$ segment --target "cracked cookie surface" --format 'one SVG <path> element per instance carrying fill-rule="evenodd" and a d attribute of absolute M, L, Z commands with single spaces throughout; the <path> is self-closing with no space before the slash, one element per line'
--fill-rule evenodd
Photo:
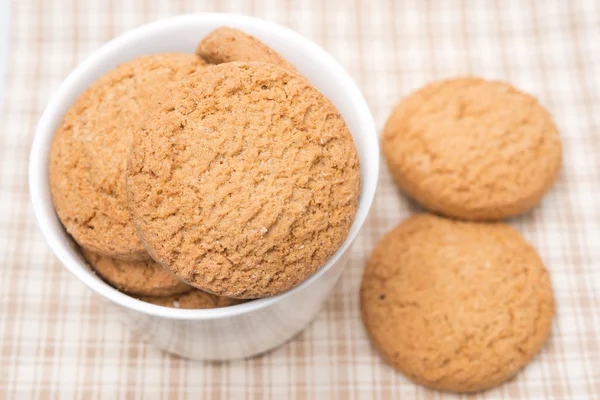
<path fill-rule="evenodd" d="M 140 296 L 139 300 L 166 307 L 188 309 L 206 309 L 227 307 L 233 305 L 240 304 L 245 301 L 211 294 L 194 288 L 193 290 L 183 294 L 159 297 L 145 296 Z"/>
<path fill-rule="evenodd" d="M 297 72 L 295 67 L 286 60 L 273 49 L 268 46 L 254 37 L 234 28 L 226 27 L 221 27 L 209 33 L 198 45 L 196 49 L 196 53 L 208 62 L 214 64 L 218 64 L 236 61 L 239 62 L 264 62 L 276 65 L 286 69 L 292 72 Z"/>
<path fill-rule="evenodd" d="M 508 84 L 475 78 L 460 78 L 429 84 L 402 101 L 392 113 L 384 129 L 382 150 L 390 170 L 396 182 L 404 192 L 430 210 L 452 217 L 471 220 L 492 220 L 520 214 L 534 206 L 550 188 L 557 176 L 561 162 L 561 143 L 558 131 L 547 111 L 532 97 L 517 90 Z"/>
<path fill-rule="evenodd" d="M 158 296 L 165 296 L 184 293 L 195 289 L 177 279 L 174 275 L 152 259 L 142 260 L 125 260 L 115 259 L 98 254 L 85 249 L 81 249 L 84 257 L 100 277 L 114 287 L 126 293 L 135 295 Z"/>
<path fill-rule="evenodd" d="M 129 206 L 139 234 L 151 255 L 189 284 L 218 295 L 240 298 L 254 298 L 274 295 L 296 286 L 320 268 L 345 240 L 355 216 L 360 188 L 359 161 L 352 137 L 344 121 L 332 103 L 303 79 L 279 67 L 264 63 L 228 63 L 211 67 L 207 72 L 185 80 L 164 97 L 135 136 L 129 163 L 127 185 Z"/>
<path fill-rule="evenodd" d="M 112 257 L 127 259 L 143 259 L 149 257 L 136 233 L 126 205 L 125 175 L 126 163 L 132 139 L 132 132 L 138 125 L 154 102 L 155 97 L 165 91 L 165 87 L 173 82 L 205 68 L 206 64 L 198 57 L 190 54 L 168 53 L 141 57 L 122 64 L 102 76 L 79 97 L 64 117 L 54 137 L 50 155 L 49 168 L 50 186 L 56 211 L 64 227 L 82 247 Z"/>
<path fill-rule="evenodd" d="M 406 220 L 385 236 L 376 247 L 366 265 L 360 290 L 361 316 L 372 342 L 385 361 L 416 382 L 436 389 L 463 392 L 470 392 L 487 389 L 512 377 L 539 351 L 549 334 L 555 307 L 549 275 L 534 248 L 515 230 L 506 224 L 496 223 L 459 222 L 428 214 L 421 214 Z"/>

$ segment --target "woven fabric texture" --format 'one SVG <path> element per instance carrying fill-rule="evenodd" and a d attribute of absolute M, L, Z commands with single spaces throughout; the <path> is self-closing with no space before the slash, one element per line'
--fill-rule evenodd
<path fill-rule="evenodd" d="M 600 3 L 594 0 L 560 1 L 445 1 L 343 0 L 262 1 L 142 1 L 19 0 L 13 2 L 9 61 L 4 83 L 5 92 L 0 117 L 0 302 L 0 398 L 92 398 L 323 399 L 380 399 L 403 398 L 436 399 L 456 397 L 417 386 L 383 363 L 369 343 L 358 314 L 358 291 L 363 265 L 375 243 L 396 224 L 419 209 L 396 189 L 384 164 L 373 209 L 354 247 L 347 269 L 316 321 L 293 341 L 259 358 L 229 363 L 192 362 L 166 354 L 132 337 L 114 312 L 60 265 L 42 238 L 34 219 L 27 188 L 27 163 L 35 127 L 43 109 L 62 80 L 83 59 L 115 36 L 149 21 L 185 13 L 215 11 L 248 14 L 286 25 L 320 44 L 343 65 L 359 85 L 373 112 L 379 133 L 397 101 L 431 80 L 470 74 L 507 81 L 537 97 L 552 113 L 564 141 L 564 166 L 555 187 L 532 212 L 509 221 L 535 245 L 549 269 L 557 301 L 557 315 L 549 341 L 531 364 L 512 381 L 472 398 L 575 399 L 600 398 L 600 207 L 600 34 Z"/>

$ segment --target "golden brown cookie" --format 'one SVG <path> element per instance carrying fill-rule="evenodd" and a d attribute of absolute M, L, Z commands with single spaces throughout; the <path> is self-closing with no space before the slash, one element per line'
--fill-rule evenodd
<path fill-rule="evenodd" d="M 549 189 L 557 176 L 561 162 L 561 143 L 558 131 L 547 111 L 532 97 L 517 90 L 506 83 L 473 78 L 460 78 L 430 84 L 414 93 L 400 103 L 389 118 L 384 130 L 382 148 L 390 170 L 396 182 L 403 191 L 430 210 L 452 217 L 471 220 L 493 220 L 523 213 L 536 204 Z"/>
<path fill-rule="evenodd" d="M 415 382 L 437 389 L 460 392 L 471 392 L 487 389 L 512 377 L 539 351 L 549 334 L 554 313 L 554 300 L 549 276 L 534 248 L 512 227 L 499 223 L 460 222 L 422 213 L 402 223 L 384 237 L 374 250 L 365 268 L 360 293 L 362 319 L 372 342 L 385 360 Z"/>
<path fill-rule="evenodd" d="M 66 229 L 82 247 L 112 257 L 127 259 L 141 259 L 148 256 L 136 233 L 126 205 L 125 176 L 126 163 L 132 139 L 132 134 L 154 102 L 155 96 L 162 94 L 168 85 L 204 68 L 206 64 L 195 55 L 171 53 L 141 57 L 120 65 L 99 78 L 79 97 L 65 116 L 54 137 L 49 162 L 50 185 L 56 211 Z"/>
<path fill-rule="evenodd" d="M 294 66 L 287 61 L 274 50 L 254 37 L 250 35 L 233 28 L 227 27 L 221 27 L 208 34 L 198 45 L 195 53 L 211 64 L 220 64 L 234 61 L 245 62 L 264 62 L 277 65 L 295 73 L 297 72 Z"/>
<path fill-rule="evenodd" d="M 193 288 L 179 280 L 171 273 L 159 264 L 150 259 L 144 260 L 125 260 L 115 259 L 98 254 L 82 248 L 82 253 L 85 258 L 100 277 L 114 287 L 124 292 L 135 295 L 156 296 L 165 296 L 179 294 L 191 291 Z"/>
<path fill-rule="evenodd" d="M 243 300 L 234 299 L 221 296 L 217 296 L 200 290 L 195 289 L 184 294 L 160 297 L 142 296 L 138 298 L 140 300 L 161 306 L 174 308 L 193 309 L 200 309 L 219 308 L 226 307 L 242 303 Z"/>
<path fill-rule="evenodd" d="M 153 257 L 191 285 L 218 295 L 240 298 L 253 298 L 271 296 L 296 286 L 320 268 L 345 240 L 355 216 L 360 188 L 359 160 L 351 135 L 344 121 L 332 103 L 302 78 L 272 64 L 260 63 L 228 63 L 210 67 L 206 72 L 187 79 L 163 98 L 135 136 L 128 168 L 128 204 L 139 234 Z"/>

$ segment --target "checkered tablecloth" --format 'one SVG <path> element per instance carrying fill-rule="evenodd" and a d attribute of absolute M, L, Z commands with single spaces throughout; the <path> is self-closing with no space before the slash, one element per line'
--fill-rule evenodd
<path fill-rule="evenodd" d="M 380 131 L 397 100 L 433 79 L 472 74 L 508 80 L 536 96 L 552 111 L 564 142 L 564 167 L 555 188 L 533 212 L 510 221 L 536 246 L 551 272 L 558 307 L 552 335 L 539 356 L 513 380 L 476 398 L 600 399 L 600 207 L 600 33 L 600 2 L 592 0 L 565 1 L 373 0 L 337 1 L 315 0 L 287 1 L 269 0 L 239 1 L 15 0 L 12 7 L 10 50 L 0 122 L 0 399 L 43 398 L 170 398 L 369 399 L 408 398 L 433 399 L 452 397 L 414 385 L 382 362 L 369 343 L 359 318 L 357 293 L 364 261 L 378 238 L 418 208 L 395 190 L 384 164 L 373 210 L 354 248 L 348 268 L 317 320 L 295 340 L 261 357 L 232 363 L 201 363 L 173 357 L 139 341 L 120 324 L 116 314 L 57 262 L 37 229 L 28 197 L 27 182 L 28 154 L 36 123 L 45 105 L 66 75 L 86 56 L 117 35 L 146 22 L 182 13 L 216 11 L 249 14 L 287 25 L 323 46 L 346 68 L 363 90 Z"/>

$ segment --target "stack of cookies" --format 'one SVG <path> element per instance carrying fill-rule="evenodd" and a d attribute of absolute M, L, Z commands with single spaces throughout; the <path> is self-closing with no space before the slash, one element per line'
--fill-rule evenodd
<path fill-rule="evenodd" d="M 232 305 L 244 300 L 276 295 L 301 283 L 320 268 L 345 240 L 355 217 L 360 189 L 359 159 L 350 133 L 337 108 L 276 52 L 253 37 L 232 28 L 219 28 L 200 41 L 195 55 L 175 53 L 148 55 L 131 60 L 104 74 L 83 93 L 65 115 L 53 141 L 49 165 L 51 190 L 57 214 L 67 231 L 81 247 L 83 256 L 102 279 L 116 288 L 138 299 L 163 306 L 187 308 L 211 308 Z"/>
<path fill-rule="evenodd" d="M 561 142 L 552 118 L 534 98 L 519 91 L 508 84 L 475 78 L 462 78 L 433 83 L 419 90 L 401 102 L 389 118 L 383 134 L 383 152 L 395 182 L 404 193 L 435 214 L 424 213 L 406 220 L 386 235 L 373 251 L 364 271 L 360 294 L 362 318 L 373 345 L 386 361 L 415 382 L 440 390 L 472 392 L 490 388 L 514 376 L 541 348 L 549 334 L 555 307 L 549 275 L 535 249 L 514 229 L 498 220 L 524 213 L 538 203 L 556 179 L 561 163 Z"/>

